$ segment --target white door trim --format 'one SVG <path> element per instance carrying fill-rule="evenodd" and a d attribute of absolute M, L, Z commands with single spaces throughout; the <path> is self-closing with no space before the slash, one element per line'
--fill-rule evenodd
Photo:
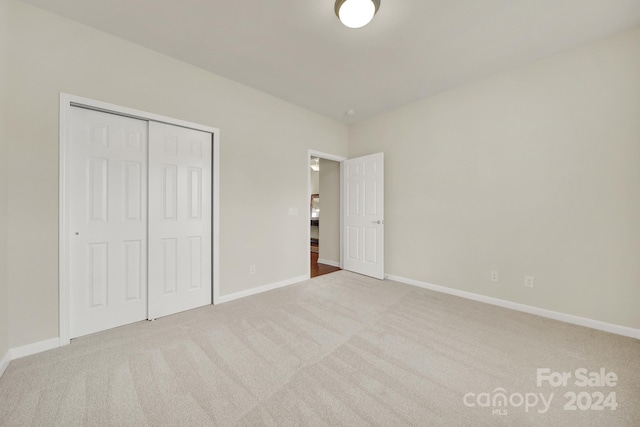
<path fill-rule="evenodd" d="M 70 293 L 68 265 L 69 261 L 69 230 L 67 206 L 68 201 L 64 190 L 67 184 L 66 170 L 67 166 L 65 161 L 68 150 L 69 125 L 68 120 L 71 106 L 78 106 L 114 114 L 127 116 L 149 121 L 159 122 L 208 132 L 213 135 L 212 190 L 212 229 L 212 261 L 213 303 L 217 302 L 219 298 L 219 203 L 219 173 L 220 133 L 219 129 L 155 114 L 64 93 L 60 93 L 59 156 L 59 334 L 60 346 L 70 344 Z"/>
<path fill-rule="evenodd" d="M 327 160 L 335 161 L 340 163 L 340 263 L 339 267 L 343 268 L 343 233 L 342 229 L 343 217 L 342 200 L 343 162 L 348 159 L 345 157 L 309 149 L 307 155 L 307 177 L 308 175 L 306 204 L 308 207 L 311 196 L 309 190 L 311 187 L 311 157 L 316 157 Z M 310 235 L 311 231 L 309 226 L 311 219 L 311 214 L 310 209 L 307 209 L 307 233 L 306 244 L 308 247 L 310 240 Z M 311 267 L 307 258 L 307 277 L 310 277 L 311 271 Z"/>

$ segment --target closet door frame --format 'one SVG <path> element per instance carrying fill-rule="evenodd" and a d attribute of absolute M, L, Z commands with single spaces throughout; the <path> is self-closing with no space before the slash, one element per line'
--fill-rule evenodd
<path fill-rule="evenodd" d="M 60 92 L 59 157 L 59 309 L 59 346 L 70 344 L 70 286 L 69 279 L 70 245 L 71 231 L 69 225 L 69 200 L 66 193 L 68 176 L 67 156 L 69 155 L 70 139 L 70 108 L 79 107 L 143 120 L 163 123 L 203 131 L 213 135 L 212 158 L 212 225 L 212 305 L 219 300 L 219 193 L 219 171 L 220 133 L 219 129 L 138 110 Z"/>

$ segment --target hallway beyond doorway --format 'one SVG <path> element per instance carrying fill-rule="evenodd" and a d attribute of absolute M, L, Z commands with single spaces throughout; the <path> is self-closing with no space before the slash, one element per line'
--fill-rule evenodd
<path fill-rule="evenodd" d="M 338 271 L 342 270 L 338 267 L 336 267 L 325 264 L 318 263 L 318 259 L 319 253 L 310 252 L 310 264 L 311 262 L 310 277 L 312 278 Z"/>

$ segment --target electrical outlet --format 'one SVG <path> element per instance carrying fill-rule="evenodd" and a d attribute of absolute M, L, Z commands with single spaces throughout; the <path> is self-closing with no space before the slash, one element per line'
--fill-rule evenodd
<path fill-rule="evenodd" d="M 524 286 L 530 288 L 534 288 L 534 276 L 525 276 L 524 281 Z"/>
<path fill-rule="evenodd" d="M 254 275 L 256 274 L 256 266 L 257 265 L 253 264 L 249 266 L 249 274 Z"/>
<path fill-rule="evenodd" d="M 492 283 L 493 282 L 498 282 L 498 271 L 496 270 L 491 270 L 490 275 Z"/>
<path fill-rule="evenodd" d="M 290 207 L 288 211 L 288 214 L 291 216 L 297 216 L 298 214 L 298 209 L 294 207 Z"/>

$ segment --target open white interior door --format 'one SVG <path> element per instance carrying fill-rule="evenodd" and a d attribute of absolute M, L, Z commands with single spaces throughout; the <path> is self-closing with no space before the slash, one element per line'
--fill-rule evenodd
<path fill-rule="evenodd" d="M 343 225 L 344 229 L 343 238 L 343 269 L 380 279 L 384 279 L 384 152 L 371 155 L 347 160 L 343 162 Z"/>

